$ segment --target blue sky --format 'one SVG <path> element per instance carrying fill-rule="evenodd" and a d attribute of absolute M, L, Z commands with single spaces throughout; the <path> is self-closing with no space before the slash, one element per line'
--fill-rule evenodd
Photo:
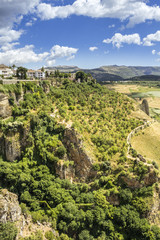
<path fill-rule="evenodd" d="M 42 66 L 71 65 L 75 65 L 84 68 L 94 68 L 105 65 L 113 65 L 158 66 L 160 65 L 160 4 L 158 0 L 153 1 L 133 0 L 23 0 L 12 0 L 8 1 L 4 0 L 0 0 L 0 64 L 12 65 L 23 66 L 36 69 Z"/>

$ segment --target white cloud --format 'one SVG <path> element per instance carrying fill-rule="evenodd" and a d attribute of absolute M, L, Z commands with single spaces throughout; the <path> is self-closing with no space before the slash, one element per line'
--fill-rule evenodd
<path fill-rule="evenodd" d="M 90 47 L 89 50 L 93 52 L 94 51 L 98 49 L 97 47 Z"/>
<path fill-rule="evenodd" d="M 111 24 L 113 25 L 109 25 L 108 28 L 114 28 L 115 26 L 115 24 Z"/>
<path fill-rule="evenodd" d="M 34 18 L 29 21 L 29 23 L 28 21 L 25 25 L 29 27 L 32 26 L 37 19 L 38 18 L 33 17 Z"/>
<path fill-rule="evenodd" d="M 147 35 L 144 39 L 143 37 L 143 45 L 146 46 L 153 46 L 154 44 L 154 42 L 160 42 L 160 31 L 155 32 L 157 33 Z"/>
<path fill-rule="evenodd" d="M 51 52 L 51 56 L 54 58 L 59 58 L 70 57 L 75 54 L 77 53 L 78 49 L 70 47 L 56 45 L 52 47 Z"/>
<path fill-rule="evenodd" d="M 27 27 L 34 25 L 33 24 L 33 23 L 34 22 L 30 21 L 25 24 Z"/>
<path fill-rule="evenodd" d="M 0 50 L 4 51 L 2 52 L 8 51 L 14 48 L 14 46 L 19 45 L 19 42 L 16 42 L 12 43 L 7 43 L 3 45 L 0 49 Z"/>
<path fill-rule="evenodd" d="M 16 49 L 13 47 L 19 43 L 12 43 L 7 45 L 6 46 L 1 48 L 0 55 L 0 63 L 3 63 L 7 65 L 12 65 L 14 64 L 18 66 L 21 65 L 29 63 L 44 62 L 45 62 L 47 66 L 52 66 L 55 64 L 56 60 L 57 59 L 62 58 L 66 58 L 66 60 L 70 60 L 74 58 L 76 53 L 77 53 L 78 49 L 74 48 L 61 46 L 57 45 L 53 46 L 50 52 L 46 52 L 40 53 L 38 54 L 34 52 L 34 46 L 32 45 L 26 45 L 25 47 Z"/>
<path fill-rule="evenodd" d="M 1 0 L 0 3 L 0 28 L 8 27 L 12 28 L 13 27 L 13 23 L 18 22 L 18 23 L 22 20 L 23 16 L 34 11 L 35 7 L 39 4 L 39 0 L 27 0 L 23 1 L 21 0 Z"/>
<path fill-rule="evenodd" d="M 54 45 L 56 46 L 53 46 L 50 52 L 50 54 L 46 60 L 46 65 L 49 66 L 53 66 L 55 64 L 56 60 L 57 59 L 62 58 L 66 58 L 67 62 L 68 61 L 74 58 L 76 53 L 77 53 L 78 49 L 76 48 L 75 48 L 64 46 Z"/>
<path fill-rule="evenodd" d="M 156 50 L 152 50 L 152 54 L 155 55 L 156 54 Z"/>
<path fill-rule="evenodd" d="M 15 27 L 15 23 L 16 25 L 20 24 L 21 20 L 22 20 L 24 15 L 32 13 L 35 11 L 35 7 L 38 5 L 40 0 L 24 0 L 26 1 L 18 0 L 0 0 L 0 46 L 3 50 L 9 46 L 8 43 L 10 43 L 18 40 L 22 34 L 24 32 L 21 30 L 14 30 L 13 27 Z M 26 25 L 31 25 L 31 21 Z"/>
<path fill-rule="evenodd" d="M 123 21 L 124 20 L 128 18 L 129 22 L 128 26 L 132 26 L 139 23 L 144 22 L 147 20 L 153 20 L 160 21 L 160 7 L 155 5 L 153 6 L 147 5 L 147 1 L 141 0 L 76 0 L 73 4 L 69 5 L 61 6 L 52 6 L 51 4 L 41 3 L 38 5 L 37 9 L 37 13 L 41 19 L 45 20 L 57 18 L 66 18 L 73 14 L 77 15 L 81 15 L 96 18 L 100 18 L 104 17 L 111 18 L 117 18 Z"/>
<path fill-rule="evenodd" d="M 28 63 L 39 62 L 45 59 L 49 54 L 50 53 L 45 52 L 41 54 L 36 54 L 33 50 L 34 46 L 32 45 L 26 45 L 25 47 L 16 49 L 11 49 L 7 51 L 3 52 L 0 52 L 0 62 L 6 64 L 6 65 L 10 65 L 14 64 L 18 66 L 21 65 Z"/>
<path fill-rule="evenodd" d="M 132 44 L 141 45 L 141 41 L 140 37 L 138 33 L 136 33 L 129 35 L 123 35 L 120 33 L 116 33 L 112 38 L 108 38 L 104 40 L 103 39 L 103 43 L 107 43 L 107 44 L 111 43 L 118 48 L 122 47 L 123 45 L 123 43 L 130 44 Z"/>
<path fill-rule="evenodd" d="M 46 65 L 47 67 L 51 67 L 54 66 L 55 62 L 56 64 L 56 60 L 54 59 L 52 60 L 48 60 L 46 61 Z"/>
<path fill-rule="evenodd" d="M 73 55 L 69 57 L 68 56 L 67 61 L 69 61 L 75 58 L 75 55 Z"/>
<path fill-rule="evenodd" d="M 22 30 L 16 31 L 17 30 L 12 30 L 8 27 L 9 28 L 1 28 L 0 31 L 0 46 L 5 45 L 8 43 L 15 41 L 17 41 L 19 39 L 23 32 Z"/>

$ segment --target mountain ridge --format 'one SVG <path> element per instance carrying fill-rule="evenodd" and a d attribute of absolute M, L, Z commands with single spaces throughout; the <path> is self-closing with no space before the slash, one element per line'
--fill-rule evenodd
<path fill-rule="evenodd" d="M 128 79 L 141 76 L 147 75 L 151 75 L 160 76 L 160 67 L 158 66 L 129 66 L 121 65 L 123 66 L 114 65 L 111 65 L 107 66 L 103 66 L 96 68 L 90 69 L 86 69 L 80 68 L 76 66 L 59 66 L 46 68 L 46 69 L 55 70 L 57 69 L 61 71 L 62 72 L 71 72 L 73 73 L 81 70 L 87 73 L 89 73 L 100 82 L 103 81 L 117 81 L 125 79 Z"/>

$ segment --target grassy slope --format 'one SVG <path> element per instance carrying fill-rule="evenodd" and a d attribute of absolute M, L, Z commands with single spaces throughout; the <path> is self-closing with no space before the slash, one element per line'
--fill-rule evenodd
<path fill-rule="evenodd" d="M 132 144 L 133 148 L 137 150 L 137 152 L 146 157 L 146 159 L 152 161 L 156 161 L 160 168 L 160 147 L 159 149 L 160 143 L 160 123 L 158 123 L 156 122 L 148 128 L 144 129 L 138 136 L 133 137 L 132 142 Z"/>

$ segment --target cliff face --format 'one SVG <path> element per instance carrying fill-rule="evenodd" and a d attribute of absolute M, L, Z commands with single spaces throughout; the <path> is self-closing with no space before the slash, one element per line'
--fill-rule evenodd
<path fill-rule="evenodd" d="M 17 195 L 12 193 L 5 189 L 4 189 L 0 191 L 0 222 L 5 223 L 8 221 L 15 222 L 19 220 L 21 215 L 21 208 L 20 208 Z"/>
<path fill-rule="evenodd" d="M 21 208 L 18 201 L 18 197 L 17 195 L 10 192 L 6 189 L 2 189 L 1 191 L 0 189 L 0 223 L 7 223 L 8 221 L 13 222 L 14 222 L 18 230 L 18 233 L 16 239 L 18 240 L 22 238 L 23 237 L 31 237 L 31 234 L 36 234 L 37 231 L 41 231 L 43 235 L 43 237 L 45 236 L 45 232 L 50 231 L 52 231 L 55 236 L 55 238 L 59 236 L 57 232 L 53 229 L 51 227 L 51 223 L 45 223 L 43 224 L 38 222 L 33 224 L 31 216 L 24 216 L 22 213 Z"/>
<path fill-rule="evenodd" d="M 78 134 L 73 128 L 68 128 L 65 130 L 64 137 L 64 145 L 65 145 L 67 149 L 69 161 L 70 160 L 74 162 L 75 172 L 75 176 L 80 179 L 80 181 L 86 180 L 87 179 L 95 174 L 97 174 L 96 173 L 92 171 L 92 160 L 87 154 L 85 151 L 85 150 Z"/>
<path fill-rule="evenodd" d="M 5 118 L 9 117 L 10 115 L 11 117 L 11 111 L 12 113 L 11 108 L 9 105 L 8 96 L 3 93 L 0 93 L 0 117 Z"/>
<path fill-rule="evenodd" d="M 13 161 L 20 158 L 21 156 L 21 152 L 25 147 L 27 144 L 27 139 L 29 128 L 23 126 L 23 124 L 16 122 L 12 123 L 9 123 L 5 132 L 6 133 L 0 133 L 0 154 L 2 154 L 7 161 Z"/>

